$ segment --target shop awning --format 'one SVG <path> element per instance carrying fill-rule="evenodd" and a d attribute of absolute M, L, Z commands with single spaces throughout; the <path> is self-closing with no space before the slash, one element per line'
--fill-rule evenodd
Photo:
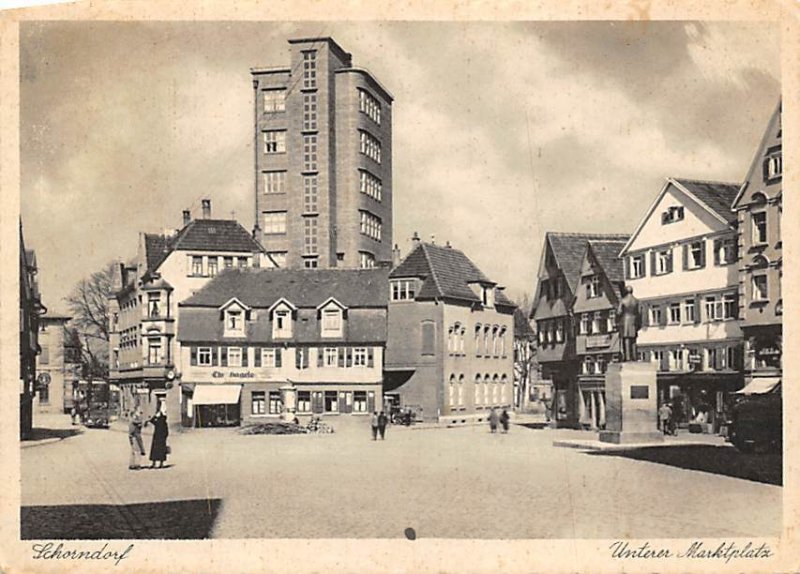
<path fill-rule="evenodd" d="M 737 394 L 743 394 L 747 395 L 752 394 L 765 394 L 771 392 L 777 385 L 781 383 L 781 378 L 777 377 L 756 377 L 749 384 L 737 392 Z"/>
<path fill-rule="evenodd" d="M 192 400 L 193 405 L 238 404 L 241 390 L 241 385 L 237 385 L 221 384 L 217 385 L 207 384 L 196 384 Z"/>

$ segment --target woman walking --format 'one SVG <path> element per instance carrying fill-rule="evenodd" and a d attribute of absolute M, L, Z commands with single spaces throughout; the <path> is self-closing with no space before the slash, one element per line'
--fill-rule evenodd
<path fill-rule="evenodd" d="M 156 468 L 156 463 L 158 463 L 158 468 L 162 468 L 167 458 L 167 438 L 169 433 L 166 414 L 160 410 L 148 421 L 154 426 L 154 430 L 149 457 L 151 461 L 150 468 Z"/>

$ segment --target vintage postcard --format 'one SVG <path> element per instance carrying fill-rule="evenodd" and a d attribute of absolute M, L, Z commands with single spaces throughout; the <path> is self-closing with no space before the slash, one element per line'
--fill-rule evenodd
<path fill-rule="evenodd" d="M 728 1 L 699 6 L 672 2 L 594 3 L 344 4 L 84 2 L 2 13 L 2 258 L 4 511 L 0 565 L 3 571 L 260 572 L 787 572 L 799 569 L 796 534 L 796 359 L 783 349 L 796 348 L 796 267 L 783 261 L 796 247 L 797 208 L 783 190 L 796 184 L 798 11 L 793 3 Z"/>

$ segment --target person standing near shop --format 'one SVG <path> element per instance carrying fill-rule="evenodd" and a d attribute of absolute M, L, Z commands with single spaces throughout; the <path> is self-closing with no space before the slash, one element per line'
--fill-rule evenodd
<path fill-rule="evenodd" d="M 490 433 L 496 433 L 498 424 L 498 416 L 496 410 L 492 408 L 489 415 Z"/>
<path fill-rule="evenodd" d="M 128 430 L 130 446 L 130 451 L 129 470 L 138 470 L 141 468 L 140 463 L 140 456 L 144 456 L 145 452 L 141 434 L 143 423 L 140 409 L 137 407 L 134 411 L 130 421 Z"/>
<path fill-rule="evenodd" d="M 378 429 L 380 434 L 381 440 L 385 440 L 385 433 L 388 421 L 388 419 L 384 411 L 381 411 L 378 416 Z"/>
<path fill-rule="evenodd" d="M 373 412 L 371 423 L 371 428 L 372 432 L 373 440 L 377 440 L 378 431 L 379 425 L 379 417 L 377 412 Z"/>
<path fill-rule="evenodd" d="M 154 425 L 154 430 L 149 457 L 151 461 L 150 468 L 156 468 L 156 463 L 158 463 L 158 468 L 163 468 L 164 462 L 166 461 L 168 452 L 167 441 L 168 434 L 169 434 L 166 415 L 160 408 L 153 417 L 148 422 Z"/>

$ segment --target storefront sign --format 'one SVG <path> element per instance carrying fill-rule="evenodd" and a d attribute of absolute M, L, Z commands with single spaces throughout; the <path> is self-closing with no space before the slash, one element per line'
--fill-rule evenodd
<path fill-rule="evenodd" d="M 586 348 L 608 347 L 611 343 L 611 334 L 598 334 L 594 335 L 587 336 L 586 343 Z"/>
<path fill-rule="evenodd" d="M 217 371 L 212 371 L 212 377 L 216 379 L 226 378 L 241 379 L 251 379 L 256 378 L 255 372 L 249 371 L 231 371 L 227 372 Z"/>

